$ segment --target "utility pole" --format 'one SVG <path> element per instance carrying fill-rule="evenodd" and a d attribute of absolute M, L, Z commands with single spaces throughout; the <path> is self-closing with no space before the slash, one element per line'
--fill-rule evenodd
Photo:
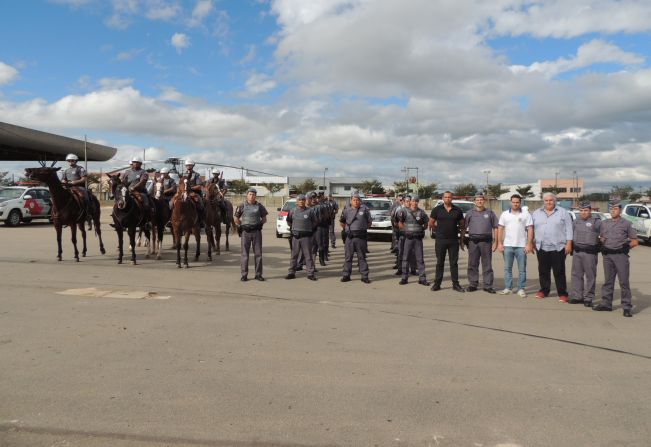
<path fill-rule="evenodd" d="M 485 189 L 488 196 L 489 177 L 489 174 L 492 172 L 489 170 L 484 170 L 483 173 L 486 174 L 486 187 Z"/>
<path fill-rule="evenodd" d="M 326 187 L 325 188 L 326 182 L 325 184 L 326 173 L 328 170 L 328 168 L 326 167 L 324 168 L 323 179 L 323 191 L 325 191 Z"/>

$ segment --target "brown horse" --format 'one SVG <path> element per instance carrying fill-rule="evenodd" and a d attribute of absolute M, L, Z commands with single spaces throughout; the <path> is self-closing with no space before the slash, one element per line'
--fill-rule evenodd
<path fill-rule="evenodd" d="M 147 239 L 149 239 L 149 229 L 147 225 L 149 221 L 149 215 L 136 200 L 133 195 L 126 186 L 122 185 L 120 174 L 113 175 L 107 174 L 109 178 L 109 198 L 115 199 L 112 214 L 114 225 L 118 238 L 118 264 L 122 264 L 123 260 L 123 234 L 126 229 L 130 241 L 131 259 L 133 265 L 137 265 L 135 252 L 136 242 L 136 232 L 139 227 L 143 228 Z M 148 247 L 147 257 L 149 257 L 151 247 L 151 243 Z"/>
<path fill-rule="evenodd" d="M 99 239 L 101 254 L 106 254 L 101 236 L 100 221 L 100 205 L 98 200 L 88 191 L 91 209 L 87 210 L 80 192 L 70 189 L 64 188 L 56 173 L 61 168 L 47 167 L 41 162 L 42 167 L 24 169 L 28 178 L 47 184 L 51 195 L 53 207 L 52 212 L 52 219 L 56 231 L 58 248 L 57 259 L 62 261 L 62 227 L 67 224 L 71 230 L 71 240 L 73 244 L 75 261 L 79 262 L 79 253 L 77 247 L 77 228 L 81 231 L 83 245 L 81 256 L 85 257 L 87 252 L 85 223 L 89 217 L 94 221 L 95 233 Z"/>
<path fill-rule="evenodd" d="M 222 217 L 222 221 L 225 226 L 225 250 L 230 252 L 229 239 L 229 233 L 235 233 L 236 227 L 234 220 L 233 211 L 233 206 L 231 202 L 223 197 L 223 200 L 225 212 Z"/>
<path fill-rule="evenodd" d="M 164 234 L 165 228 L 170 222 L 172 211 L 169 205 L 169 201 L 163 194 L 163 176 L 159 176 L 154 178 L 154 195 L 153 199 L 156 212 L 156 229 L 152 228 L 152 232 L 155 230 L 157 237 L 157 243 L 152 250 L 157 255 L 156 259 L 160 260 L 161 258 L 162 242 Z"/>
<path fill-rule="evenodd" d="M 220 255 L 221 224 L 222 222 L 222 210 L 220 204 L 222 198 L 217 183 L 210 183 L 203 187 L 206 199 L 205 216 L 205 228 L 208 245 L 208 260 L 212 262 L 212 251 L 214 250 L 217 255 Z"/>
<path fill-rule="evenodd" d="M 192 193 L 188 192 L 187 179 L 180 177 L 179 182 L 178 189 L 173 201 L 172 218 L 171 216 L 173 234 L 177 252 L 177 267 L 181 269 L 181 260 L 180 253 L 182 236 L 185 236 L 183 246 L 184 252 L 183 267 L 189 268 L 187 255 L 189 238 L 192 233 L 195 237 L 196 245 L 195 263 L 199 258 L 200 252 L 200 221 L 196 203 L 192 195 Z"/>

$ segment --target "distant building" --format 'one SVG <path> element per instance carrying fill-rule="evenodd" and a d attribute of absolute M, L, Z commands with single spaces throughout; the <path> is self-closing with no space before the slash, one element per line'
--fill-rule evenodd
<path fill-rule="evenodd" d="M 304 182 L 308 179 L 312 179 L 317 185 L 317 190 L 324 190 L 326 194 L 332 193 L 334 197 L 349 197 L 352 192 L 357 189 L 360 184 L 367 179 L 352 177 L 325 177 L 325 185 L 323 177 L 313 176 L 315 177 L 288 177 L 289 186 L 302 184 Z"/>
<path fill-rule="evenodd" d="M 564 179 L 543 179 L 539 180 L 541 187 L 543 193 L 549 191 L 554 192 L 555 188 L 558 199 L 576 199 L 583 195 L 584 187 L 584 181 L 582 178 Z"/>

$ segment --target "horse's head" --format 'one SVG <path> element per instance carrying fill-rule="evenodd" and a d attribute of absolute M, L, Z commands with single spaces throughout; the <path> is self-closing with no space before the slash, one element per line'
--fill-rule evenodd
<path fill-rule="evenodd" d="M 180 176 L 179 179 L 177 191 L 177 197 L 178 197 L 184 202 L 187 200 L 188 196 L 188 181 L 186 177 Z"/>
<path fill-rule="evenodd" d="M 41 165 L 43 166 L 36 168 L 25 168 L 26 175 L 29 179 L 38 181 L 43 183 L 50 184 L 54 182 L 58 182 L 59 180 L 56 174 L 56 172 L 60 170 L 60 167 L 48 167 Z"/>
<path fill-rule="evenodd" d="M 204 191 L 208 200 L 212 201 L 219 200 L 221 196 L 220 195 L 218 187 L 219 186 L 215 183 L 209 183 L 208 185 L 204 186 Z"/>
<path fill-rule="evenodd" d="M 108 180 L 108 193 L 109 199 L 113 199 L 115 198 L 117 186 L 120 182 L 120 175 L 119 173 L 115 175 L 107 174 Z"/>
<path fill-rule="evenodd" d="M 154 197 L 159 200 L 162 196 L 164 188 L 163 189 L 163 184 L 164 180 L 163 176 L 159 176 L 154 178 L 154 190 L 155 192 Z"/>

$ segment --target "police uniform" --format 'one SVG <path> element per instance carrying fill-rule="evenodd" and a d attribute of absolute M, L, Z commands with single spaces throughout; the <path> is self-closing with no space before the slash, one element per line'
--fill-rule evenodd
<path fill-rule="evenodd" d="M 585 306 L 590 306 L 595 297 L 595 289 L 599 248 L 599 237 L 602 221 L 596 217 L 592 216 L 587 219 L 578 216 L 573 223 L 573 249 L 572 266 L 571 289 L 571 298 L 569 303 L 574 304 L 584 303 Z M 590 204 L 585 202 L 580 205 L 580 208 L 590 208 Z"/>
<path fill-rule="evenodd" d="M 315 207 L 318 211 L 318 222 L 316 230 L 316 238 L 320 265 L 325 266 L 326 256 L 327 258 L 328 242 L 328 234 L 331 217 L 331 211 L 329 206 L 325 200 L 321 200 L 324 195 L 323 191 L 318 193 L 320 199 L 318 205 Z"/>
<path fill-rule="evenodd" d="M 328 204 L 331 209 L 331 215 L 332 215 L 329 226 L 329 231 L 330 245 L 332 249 L 336 248 L 335 220 L 337 214 L 339 209 L 338 203 L 330 196 L 327 201 Z"/>
<path fill-rule="evenodd" d="M 355 208 L 351 205 L 343 210 L 340 217 L 340 223 L 344 224 L 344 228 L 346 232 L 345 249 L 345 258 L 344 260 L 342 282 L 346 282 L 350 280 L 350 276 L 352 272 L 352 263 L 354 254 L 357 254 L 359 269 L 363 282 L 368 283 L 369 268 L 366 260 L 367 246 L 367 230 L 373 221 L 369 209 L 365 205 L 361 204 L 359 208 Z M 355 197 L 359 198 L 359 194 Z"/>
<path fill-rule="evenodd" d="M 125 170 L 122 176 L 122 183 L 131 190 L 139 193 L 142 200 L 143 206 L 146 209 L 151 209 L 148 194 L 146 188 L 146 182 L 148 178 L 147 172 L 143 168 L 137 169 L 132 168 Z M 140 183 L 142 184 L 136 188 L 134 187 Z"/>
<path fill-rule="evenodd" d="M 480 210 L 475 208 L 466 212 L 465 219 L 465 225 L 469 233 L 468 242 L 468 265 L 467 272 L 469 284 L 468 291 L 473 291 L 478 288 L 479 278 L 479 266 L 480 260 L 482 265 L 483 289 L 490 293 L 494 293 L 493 285 L 494 277 L 492 266 L 492 258 L 493 232 L 498 226 L 498 219 L 496 215 L 493 211 L 488 209 Z"/>
<path fill-rule="evenodd" d="M 172 205 L 172 199 L 177 191 L 177 185 L 174 179 L 170 177 L 163 179 L 162 186 L 162 193 L 163 199 L 165 199 L 171 207 Z"/>
<path fill-rule="evenodd" d="M 628 252 L 630 247 L 629 240 L 637 240 L 637 235 L 630 222 L 621 217 L 614 219 L 607 219 L 601 223 L 600 234 L 600 238 L 602 242 L 602 247 L 604 271 L 605 280 L 601 290 L 601 303 L 593 308 L 595 310 L 612 310 L 612 303 L 613 299 L 615 278 L 619 276 L 619 281 L 621 292 L 621 302 L 626 316 L 630 316 L 630 311 L 632 307 L 632 297 L 630 289 L 629 277 L 630 269 Z"/>
<path fill-rule="evenodd" d="M 69 182 L 79 181 L 80 180 L 87 175 L 86 170 L 81 166 L 76 165 L 68 167 L 63 173 L 62 176 L 62 180 Z M 78 190 L 82 193 L 86 205 L 90 204 L 88 192 L 84 184 L 69 185 Z"/>
<path fill-rule="evenodd" d="M 397 240 L 396 253 L 396 263 L 394 268 L 397 268 L 396 275 L 400 277 L 403 273 L 403 259 L 405 243 L 406 240 L 404 231 L 398 228 L 398 231 L 396 236 Z M 403 204 L 400 204 L 396 209 L 394 213 L 394 219 L 397 225 L 404 217 L 404 213 L 409 208 L 405 204 L 411 200 L 411 196 L 406 196 Z M 406 273 L 412 272 L 416 272 L 416 263 L 413 251 L 408 256 L 408 266 L 409 268 Z"/>
<path fill-rule="evenodd" d="M 399 194 L 396 199 L 391 205 L 389 209 L 389 214 L 391 219 L 392 227 L 391 253 L 397 254 L 398 249 L 397 248 L 398 240 L 400 232 L 398 222 L 395 218 L 396 211 L 402 206 L 401 202 L 404 198 L 403 194 Z M 398 263 L 398 258 L 396 263 Z"/>
<path fill-rule="evenodd" d="M 410 262 L 414 262 L 418 269 L 419 283 L 423 285 L 429 285 L 426 278 L 423 248 L 423 240 L 428 222 L 428 215 L 420 208 L 413 212 L 410 208 L 405 208 L 400 213 L 399 220 L 404 226 L 402 230 L 403 237 L 402 262 L 402 278 L 399 284 L 407 284 L 410 267 Z M 411 200 L 419 200 L 415 196 Z"/>
<path fill-rule="evenodd" d="M 316 278 L 314 275 L 315 271 L 314 258 L 312 251 L 312 236 L 318 221 L 313 208 L 303 207 L 298 206 L 289 212 L 287 218 L 287 222 L 291 230 L 291 257 L 289 270 L 286 279 L 293 279 L 299 266 L 300 258 L 304 259 L 306 266 L 308 279 L 315 280 Z M 305 195 L 300 195 L 298 200 L 305 199 Z"/>
<path fill-rule="evenodd" d="M 234 214 L 240 220 L 241 236 L 241 273 L 243 281 L 247 279 L 249 257 L 251 246 L 253 246 L 255 261 L 255 278 L 259 280 L 264 280 L 262 276 L 263 271 L 262 260 L 262 220 L 268 213 L 265 207 L 256 201 L 252 204 L 245 202 L 238 206 Z"/>

